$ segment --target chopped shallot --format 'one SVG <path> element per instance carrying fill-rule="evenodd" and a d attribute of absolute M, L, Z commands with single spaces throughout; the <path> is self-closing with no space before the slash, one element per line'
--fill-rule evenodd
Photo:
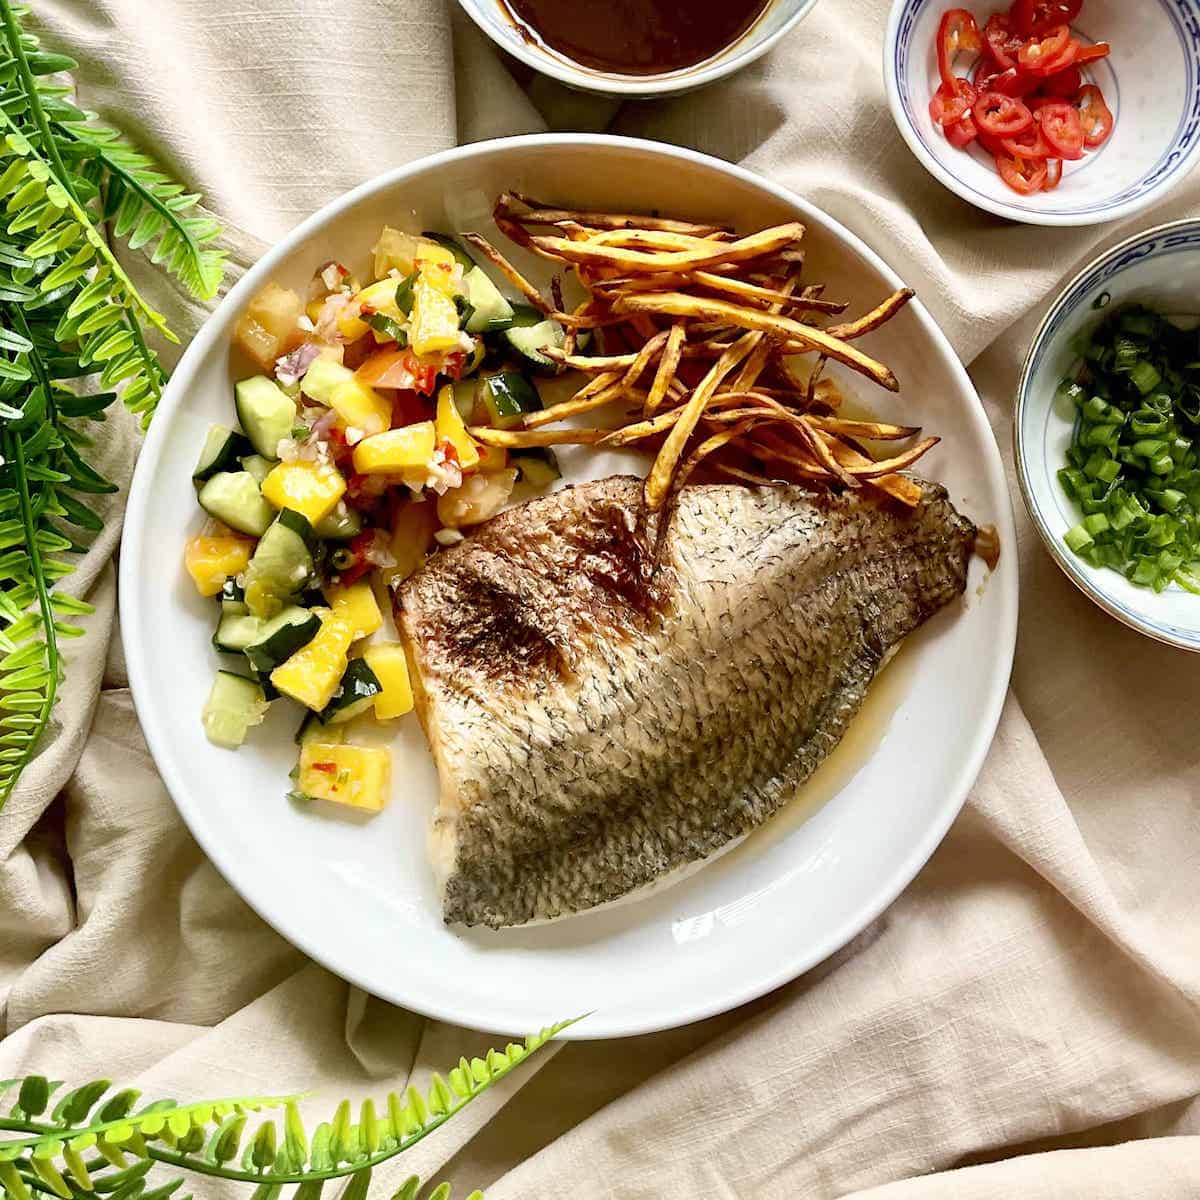
<path fill-rule="evenodd" d="M 313 342 L 305 342 L 289 353 L 276 360 L 275 374 L 278 381 L 286 387 L 299 382 L 311 364 L 321 353 L 320 347 Z"/>

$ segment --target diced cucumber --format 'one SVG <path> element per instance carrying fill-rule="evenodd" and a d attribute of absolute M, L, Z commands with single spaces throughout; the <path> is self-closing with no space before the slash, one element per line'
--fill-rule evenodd
<path fill-rule="evenodd" d="M 258 376 L 237 383 L 235 387 L 235 403 L 238 419 L 255 452 L 271 460 L 278 460 L 278 443 L 284 438 L 291 437 L 296 417 L 296 403 L 272 380 L 265 376 Z"/>
<path fill-rule="evenodd" d="M 241 458 L 240 463 L 242 469 L 250 473 L 260 485 L 273 468 L 274 464 L 261 455 L 251 454 Z"/>
<path fill-rule="evenodd" d="M 262 496 L 259 484 L 251 473 L 245 471 L 217 473 L 205 482 L 198 495 L 198 501 L 204 510 L 233 529 L 252 536 L 262 536 L 275 517 L 274 507 Z"/>
<path fill-rule="evenodd" d="M 213 744 L 234 750 L 242 745 L 250 727 L 261 723 L 267 711 L 267 701 L 262 687 L 256 681 L 224 670 L 218 672 L 202 712 L 202 723 L 207 737 Z"/>
<path fill-rule="evenodd" d="M 534 385 L 523 373 L 510 371 L 486 376 L 480 380 L 478 395 L 486 410 L 491 424 L 498 428 L 511 428 L 519 423 L 523 414 L 538 411 L 543 408 L 539 393 Z"/>
<path fill-rule="evenodd" d="M 482 268 L 475 266 L 467 272 L 464 278 L 464 286 L 474 311 L 465 326 L 466 331 L 472 333 L 496 332 L 509 328 L 513 323 L 513 306 L 501 293 Z"/>
<path fill-rule="evenodd" d="M 422 237 L 437 244 L 450 251 L 456 260 L 462 267 L 464 271 L 469 271 L 477 265 L 471 257 L 453 237 L 440 233 L 427 231 L 422 233 Z"/>
<path fill-rule="evenodd" d="M 511 304 L 512 314 L 511 324 L 515 327 L 533 327 L 546 320 L 545 314 L 531 305 L 519 304 Z"/>
<path fill-rule="evenodd" d="M 453 400 L 456 408 L 465 424 L 470 425 L 475 423 L 474 415 L 477 397 L 480 386 L 480 381 L 473 379 L 463 379 L 453 384 Z"/>
<path fill-rule="evenodd" d="M 546 319 L 532 326 L 513 326 L 501 335 L 510 350 L 524 364 L 540 374 L 553 374 L 559 372 L 560 366 L 543 352 L 549 345 L 561 349 L 565 340 L 564 328 L 556 321 Z"/>
<path fill-rule="evenodd" d="M 301 389 L 304 394 L 319 404 L 329 407 L 335 390 L 344 383 L 353 378 L 353 371 L 330 358 L 318 358 L 311 363 L 301 381 Z"/>
<path fill-rule="evenodd" d="M 327 725 L 336 725 L 346 722 L 363 712 L 372 705 L 375 697 L 382 692 L 382 686 L 374 672 L 363 658 L 351 660 L 332 698 L 320 715 L 320 719 Z"/>
<path fill-rule="evenodd" d="M 252 668 L 259 673 L 268 673 L 313 639 L 320 628 L 320 618 L 314 613 L 298 606 L 289 606 L 276 616 L 266 621 L 258 622 L 258 630 L 242 648 Z"/>
<path fill-rule="evenodd" d="M 313 552 L 316 541 L 311 527 L 304 516 L 284 508 L 261 537 L 245 573 L 245 585 L 248 608 L 254 615 L 266 618 L 276 615 L 288 598 L 300 592 L 314 573 L 315 566 Z"/>
<path fill-rule="evenodd" d="M 242 435 L 219 425 L 213 425 L 209 430 L 198 461 L 192 475 L 192 480 L 198 484 L 204 482 L 217 473 L 236 469 L 239 456 L 247 453 L 250 447 L 246 438 Z"/>
<path fill-rule="evenodd" d="M 509 459 L 511 466 L 518 468 L 520 481 L 536 487 L 545 487 L 561 477 L 561 471 L 553 451 L 548 448 L 535 447 L 510 451 Z"/>
<path fill-rule="evenodd" d="M 227 578 L 217 598 L 223 615 L 244 616 L 249 612 L 245 603 L 244 590 L 233 578 Z"/>
<path fill-rule="evenodd" d="M 345 739 L 345 730 L 339 725 L 325 725 L 322 721 L 320 715 L 308 710 L 294 737 L 294 741 L 301 746 L 313 743 L 328 744 L 341 744 Z"/>
<path fill-rule="evenodd" d="M 358 535 L 362 528 L 361 518 L 358 512 L 347 505 L 344 500 L 340 500 L 333 510 L 314 527 L 315 536 L 324 540 L 346 540 Z"/>
<path fill-rule="evenodd" d="M 228 653 L 241 653 L 257 638 L 264 623 L 257 618 L 244 613 L 240 614 L 227 614 L 222 612 L 212 639 L 213 646 L 220 651 Z"/>

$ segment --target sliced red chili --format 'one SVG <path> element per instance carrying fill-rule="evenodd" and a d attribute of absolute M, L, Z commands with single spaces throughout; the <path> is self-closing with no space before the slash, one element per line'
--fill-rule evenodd
<path fill-rule="evenodd" d="M 1061 181 L 1063 170 L 1063 164 L 1061 160 L 1052 158 L 1045 161 L 1047 174 L 1042 186 L 1043 191 L 1053 191 Z"/>
<path fill-rule="evenodd" d="M 983 31 L 984 47 L 986 51 L 999 67 L 1005 70 L 1015 67 L 1018 53 L 1025 40 L 1017 33 L 1008 17 L 1002 13 L 994 13 L 989 19 Z"/>
<path fill-rule="evenodd" d="M 338 769 L 336 763 L 332 762 L 314 762 L 310 764 L 311 769 L 325 773 L 336 774 Z"/>
<path fill-rule="evenodd" d="M 1021 133 L 1033 124 L 1032 112 L 1022 101 L 991 90 L 979 97 L 973 107 L 973 114 L 980 132 L 1002 138 Z"/>
<path fill-rule="evenodd" d="M 1083 0 L 1015 0 L 1008 16 L 1016 29 L 1027 36 L 1038 35 L 1059 24 L 1070 24 L 1075 20 L 1082 8 Z"/>
<path fill-rule="evenodd" d="M 1068 67 L 1044 80 L 1040 81 L 1042 92 L 1049 96 L 1058 98 L 1073 99 L 1084 81 L 1077 65 Z"/>
<path fill-rule="evenodd" d="M 944 127 L 950 126 L 969 114 L 976 97 L 975 88 L 966 79 L 954 79 L 951 85 L 943 83 L 938 88 L 930 102 L 929 111 L 934 122 Z"/>
<path fill-rule="evenodd" d="M 944 132 L 948 141 L 958 149 L 965 149 L 977 139 L 978 133 L 977 127 L 972 116 L 968 113 L 959 121 L 944 128 Z"/>
<path fill-rule="evenodd" d="M 1078 111 L 1073 104 L 1062 101 L 1040 107 L 1037 116 L 1037 123 L 1046 142 L 1052 150 L 1052 154 L 1047 156 L 1072 161 L 1082 158 L 1084 150 L 1084 132 Z"/>
<path fill-rule="evenodd" d="M 978 54 L 982 48 L 982 37 L 974 17 L 967 9 L 955 8 L 947 11 L 941 19 L 937 34 L 937 55 L 940 75 L 944 85 L 953 86 L 955 77 L 953 70 L 954 60 L 960 50 L 972 54 Z"/>
<path fill-rule="evenodd" d="M 1012 157 L 1039 160 L 1043 160 L 1052 156 L 1053 152 L 1043 136 L 1040 128 L 1036 123 L 1019 135 L 1001 139 L 1001 146 L 1004 153 Z"/>
<path fill-rule="evenodd" d="M 991 89 L 1005 95 L 1021 98 L 1033 92 L 1038 88 L 1040 82 L 1037 78 L 1013 68 L 998 74 L 993 81 Z"/>
<path fill-rule="evenodd" d="M 977 139 L 980 146 L 994 157 L 1006 154 L 1003 144 L 1003 139 L 986 133 L 981 129 L 977 129 Z"/>
<path fill-rule="evenodd" d="M 1100 42 L 1089 46 L 1080 46 L 1075 59 L 1076 64 L 1083 65 L 1108 57 L 1111 52 L 1111 45 L 1106 42 Z"/>
<path fill-rule="evenodd" d="M 997 155 L 996 164 L 1003 181 L 1012 189 L 1022 195 L 1031 195 L 1041 190 L 1047 178 L 1047 169 L 1045 161 L 1038 161 L 1030 159 L 1016 159 L 1006 155 Z"/>
<path fill-rule="evenodd" d="M 1103 144 L 1112 132 L 1114 121 L 1113 115 L 1109 109 L 1100 88 L 1092 84 L 1082 87 L 1073 101 L 1082 126 L 1085 146 L 1093 149 Z"/>
<path fill-rule="evenodd" d="M 417 392 L 426 395 L 432 394 L 435 389 L 438 370 L 436 365 L 423 363 L 411 350 L 406 352 L 405 356 L 402 361 L 404 366 L 412 376 L 414 381 L 413 386 Z"/>
<path fill-rule="evenodd" d="M 1032 38 L 1024 43 L 1017 54 L 1017 65 L 1020 70 L 1040 76 L 1045 76 L 1072 64 L 1078 49 L 1078 43 L 1073 43 L 1068 26 L 1064 24 L 1051 29 L 1043 36 Z"/>

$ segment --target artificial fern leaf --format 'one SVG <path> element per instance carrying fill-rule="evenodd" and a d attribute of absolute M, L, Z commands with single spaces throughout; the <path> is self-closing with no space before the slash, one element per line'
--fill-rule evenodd
<path fill-rule="evenodd" d="M 91 123 L 65 122 L 63 128 L 102 163 L 117 195 L 106 200 L 105 212 L 113 221 L 114 236 L 127 239 L 132 249 L 152 248 L 151 261 L 164 265 L 200 299 L 212 299 L 216 294 L 225 270 L 225 254 L 212 244 L 221 230 L 217 222 L 194 212 L 199 196 L 182 193 L 182 188 L 158 171 L 151 160 L 108 129 Z"/>

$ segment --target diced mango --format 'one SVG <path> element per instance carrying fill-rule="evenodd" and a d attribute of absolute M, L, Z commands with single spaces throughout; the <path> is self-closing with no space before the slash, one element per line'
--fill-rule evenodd
<path fill-rule="evenodd" d="M 386 748 L 314 742 L 301 747 L 297 785 L 300 792 L 307 796 L 373 812 L 382 810 L 390 799 L 390 753 Z"/>
<path fill-rule="evenodd" d="M 366 335 L 370 328 L 366 321 L 362 319 L 357 308 L 352 305 L 347 305 L 338 315 L 336 319 L 336 328 L 339 335 L 347 342 L 354 342 Z"/>
<path fill-rule="evenodd" d="M 323 624 L 313 639 L 271 672 L 271 682 L 281 692 L 318 712 L 327 706 L 344 674 L 348 663 L 347 653 L 354 638 L 353 624 L 344 617 L 327 610 L 317 609 Z"/>
<path fill-rule="evenodd" d="M 448 281 L 447 274 L 435 266 L 431 268 L 423 265 L 413 289 L 414 297 L 409 334 L 410 346 L 417 355 L 441 352 L 459 347 L 459 314 Z"/>
<path fill-rule="evenodd" d="M 397 643 L 382 643 L 367 647 L 363 656 L 382 686 L 382 691 L 376 695 L 374 702 L 375 716 L 380 719 L 390 719 L 402 716 L 412 710 L 414 702 L 404 646 Z"/>
<path fill-rule="evenodd" d="M 386 431 L 366 438 L 355 446 L 353 456 L 354 470 L 361 474 L 397 474 L 421 468 L 431 463 L 436 443 L 435 422 L 425 421 Z"/>
<path fill-rule="evenodd" d="M 391 402 L 356 377 L 352 376 L 335 386 L 330 397 L 329 404 L 338 414 L 347 429 L 356 429 L 366 436 L 381 433 L 389 428 L 391 421 Z"/>
<path fill-rule="evenodd" d="M 383 279 L 391 269 L 396 269 L 403 277 L 411 273 L 420 241 L 415 237 L 385 225 L 373 250 L 374 266 L 374 274 L 377 279 Z"/>
<path fill-rule="evenodd" d="M 275 360 L 297 343 L 303 335 L 297 323 L 303 312 L 303 303 L 297 293 L 269 282 L 250 302 L 235 328 L 234 341 L 265 371 L 273 371 Z"/>
<path fill-rule="evenodd" d="M 400 508 L 393 527 L 389 548 L 392 556 L 396 561 L 394 566 L 382 569 L 381 573 L 384 583 L 389 587 L 409 577 L 422 565 L 433 544 L 433 535 L 438 526 L 436 506 L 433 502 L 411 500 Z"/>
<path fill-rule="evenodd" d="M 459 464 L 465 471 L 478 466 L 480 459 L 478 447 L 467 431 L 464 421 L 454 401 L 454 389 L 452 385 L 446 385 L 439 391 L 435 425 L 438 442 L 446 441 L 453 447 Z"/>
<path fill-rule="evenodd" d="M 364 314 L 381 313 L 399 322 L 403 322 L 407 318 L 395 302 L 396 290 L 400 281 L 394 277 L 387 277 L 367 286 L 356 294 L 355 299 Z"/>
<path fill-rule="evenodd" d="M 226 580 L 245 571 L 255 545 L 253 540 L 231 535 L 209 536 L 199 535 L 189 540 L 185 549 L 185 565 L 201 596 L 214 596 L 220 592 Z"/>
<path fill-rule="evenodd" d="M 368 636 L 379 629 L 384 621 L 370 581 L 364 580 L 346 587 L 331 587 L 326 590 L 334 614 L 348 620 L 352 625 L 356 639 Z"/>
<path fill-rule="evenodd" d="M 314 526 L 333 510 L 346 491 L 346 482 L 340 471 L 331 464 L 306 461 L 296 461 L 289 463 L 279 463 L 268 473 L 261 486 L 262 495 L 278 509 L 287 508 L 300 513 Z"/>
<path fill-rule="evenodd" d="M 434 286 L 451 294 L 461 290 L 454 285 L 456 260 L 452 252 L 447 248 L 435 242 L 422 239 L 419 243 L 414 265 L 419 267 L 422 275 Z"/>

